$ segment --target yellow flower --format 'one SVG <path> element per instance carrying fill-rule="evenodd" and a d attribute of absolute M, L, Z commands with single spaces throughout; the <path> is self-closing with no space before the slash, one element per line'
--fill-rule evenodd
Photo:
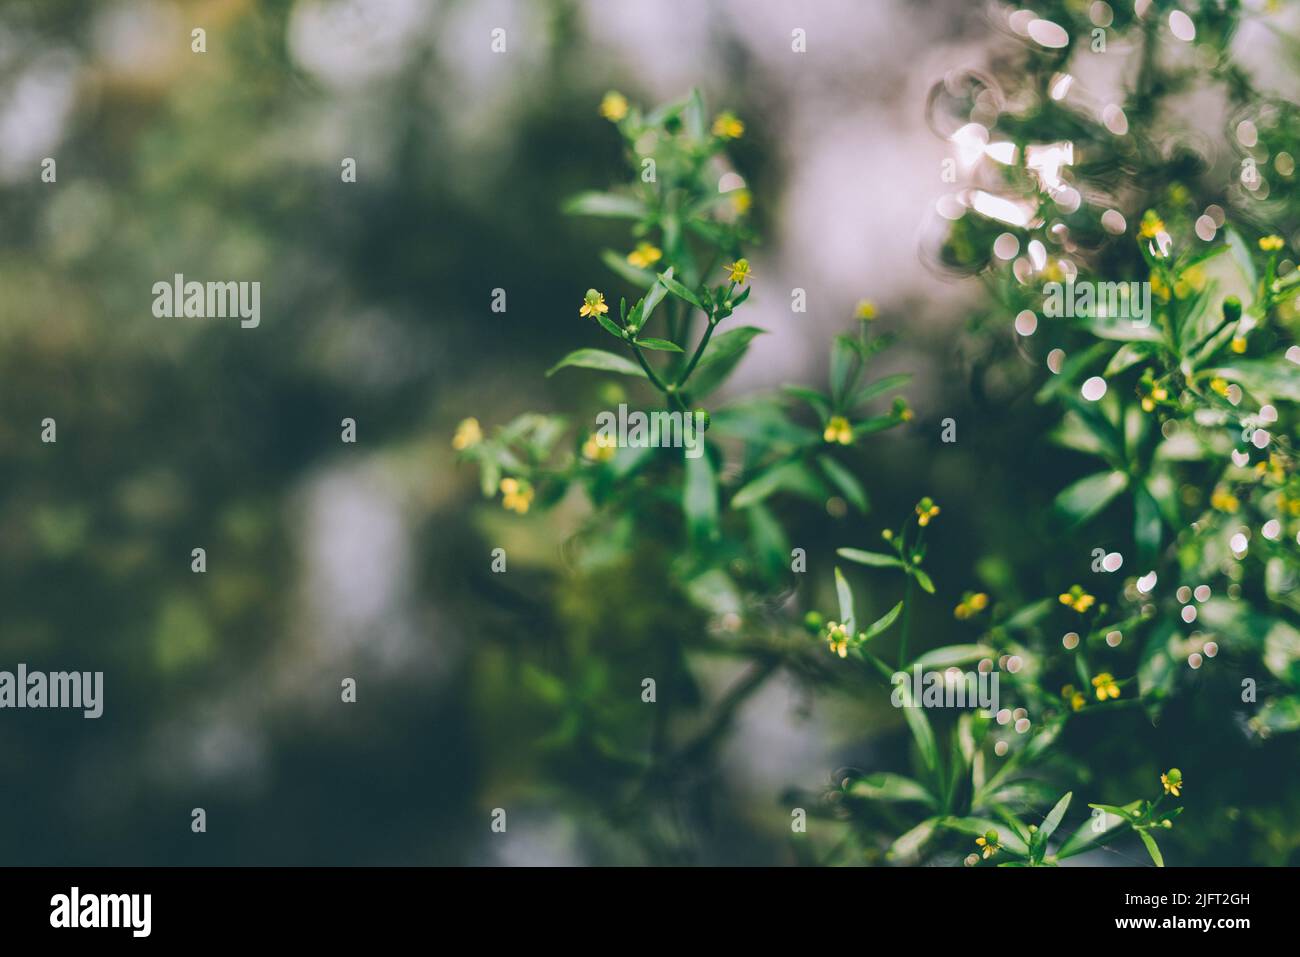
<path fill-rule="evenodd" d="M 1171 290 L 1160 274 L 1154 271 L 1149 274 L 1149 280 L 1152 292 L 1159 300 L 1167 302 L 1170 298 Z"/>
<path fill-rule="evenodd" d="M 1222 396 L 1226 397 L 1229 390 L 1229 386 L 1226 380 L 1220 377 L 1214 377 L 1210 383 L 1211 390 Z"/>
<path fill-rule="evenodd" d="M 912 421 L 914 414 L 903 397 L 896 397 L 892 404 L 892 411 L 898 417 L 899 421 L 905 422 Z"/>
<path fill-rule="evenodd" d="M 982 857 L 986 860 L 995 855 L 1002 847 L 999 841 L 999 833 L 994 829 L 989 829 L 984 835 L 976 838 L 975 843 L 982 848 Z"/>
<path fill-rule="evenodd" d="M 961 602 L 955 607 L 954 616 L 960 620 L 964 620 L 977 614 L 987 607 L 988 597 L 985 593 L 976 593 L 966 592 Z"/>
<path fill-rule="evenodd" d="M 1076 584 L 1072 586 L 1069 592 L 1059 594 L 1059 602 L 1081 614 L 1087 612 L 1095 602 L 1095 597 L 1089 594 Z"/>
<path fill-rule="evenodd" d="M 530 484 L 522 480 L 509 477 L 502 479 L 499 486 L 503 497 L 502 504 L 508 510 L 514 511 L 521 515 L 527 513 L 534 497 L 534 492 Z"/>
<path fill-rule="evenodd" d="M 1168 772 L 1161 774 L 1160 778 L 1165 793 L 1171 794 L 1174 797 L 1180 797 L 1180 790 L 1183 786 L 1183 778 L 1181 772 L 1178 768 L 1171 768 Z"/>
<path fill-rule="evenodd" d="M 582 456 L 592 462 L 606 462 L 612 459 L 617 453 L 617 443 L 613 436 L 602 433 L 593 433 L 585 441 L 582 448 Z"/>
<path fill-rule="evenodd" d="M 858 302 L 855 308 L 854 314 L 857 319 L 865 321 L 870 321 L 876 319 L 878 312 L 876 305 L 870 300 L 863 299 Z"/>
<path fill-rule="evenodd" d="M 662 252 L 659 248 L 648 242 L 640 242 L 634 251 L 628 254 L 626 258 L 629 263 L 635 267 L 642 269 L 647 269 L 654 263 L 662 258 Z"/>
<path fill-rule="evenodd" d="M 728 111 L 720 114 L 716 117 L 712 126 L 712 135 L 726 139 L 736 139 L 743 135 L 745 128 L 743 123 L 732 113 Z"/>
<path fill-rule="evenodd" d="M 1062 688 L 1061 693 L 1062 697 L 1068 704 L 1072 710 L 1076 712 L 1081 710 L 1085 707 L 1086 701 L 1086 696 L 1072 685 L 1067 685 Z"/>
<path fill-rule="evenodd" d="M 1099 701 L 1118 698 L 1121 692 L 1113 676 L 1108 672 L 1103 672 L 1095 676 L 1092 680 L 1096 696 Z"/>
<path fill-rule="evenodd" d="M 594 317 L 598 315 L 608 313 L 608 307 L 604 300 L 603 294 L 592 288 L 587 291 L 584 298 L 584 302 L 580 310 L 580 316 L 585 317 L 591 316 Z"/>
<path fill-rule="evenodd" d="M 1239 500 L 1233 493 L 1224 486 L 1220 485 L 1213 490 L 1210 500 L 1211 507 L 1219 511 L 1230 514 L 1238 511 L 1239 505 Z"/>
<path fill-rule="evenodd" d="M 455 450 L 461 451 L 479 443 L 483 437 L 480 424 L 476 418 L 470 416 L 459 423 L 452 441 L 452 445 Z"/>
<path fill-rule="evenodd" d="M 1152 210 L 1147 210 L 1142 219 L 1139 234 L 1143 238 L 1150 239 L 1154 239 L 1161 233 L 1165 231 L 1165 225 L 1159 216 Z"/>
<path fill-rule="evenodd" d="M 748 212 L 752 205 L 752 193 L 747 189 L 737 189 L 729 193 L 732 201 L 733 207 L 736 213 L 742 215 Z"/>
<path fill-rule="evenodd" d="M 739 258 L 733 263 L 724 265 L 723 268 L 729 272 L 729 279 L 731 283 L 743 284 L 748 281 L 750 274 L 750 265 L 747 259 L 743 258 Z"/>
<path fill-rule="evenodd" d="M 1266 251 L 1280 251 L 1284 246 L 1284 241 L 1281 236 L 1275 235 L 1269 235 L 1259 239 L 1258 243 L 1261 250 Z"/>
<path fill-rule="evenodd" d="M 1246 352 L 1247 348 L 1247 339 L 1244 337 L 1238 336 L 1231 339 L 1231 350 L 1237 354 L 1242 354 Z"/>
<path fill-rule="evenodd" d="M 940 508 L 928 497 L 924 497 L 915 508 L 915 512 L 918 517 L 918 525 L 922 527 L 927 527 L 932 518 L 940 513 Z"/>
<path fill-rule="evenodd" d="M 848 420 L 842 416 L 833 416 L 826 425 L 823 436 L 826 443 L 852 444 L 853 438 L 852 428 Z"/>
<path fill-rule="evenodd" d="M 827 638 L 829 650 L 841 658 L 847 657 L 849 635 L 847 629 L 844 625 L 832 621 L 827 624 Z"/>
<path fill-rule="evenodd" d="M 600 105 L 600 112 L 603 117 L 612 122 L 618 122 L 626 116 L 628 111 L 628 101 L 622 94 L 615 91 L 605 93 Z"/>

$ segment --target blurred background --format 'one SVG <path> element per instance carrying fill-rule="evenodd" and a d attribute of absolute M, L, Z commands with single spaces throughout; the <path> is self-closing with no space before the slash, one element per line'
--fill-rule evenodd
<path fill-rule="evenodd" d="M 557 766 L 537 744 L 548 729 L 522 667 L 575 629 L 683 628 L 696 624 L 669 604 L 620 605 L 617 592 L 566 573 L 560 542 L 568 515 L 514 517 L 479 497 L 473 469 L 457 468 L 449 437 L 466 415 L 492 427 L 527 409 L 564 411 L 595 393 L 599 376 L 543 377 L 566 350 L 596 343 L 575 312 L 585 289 L 611 282 L 598 257 L 617 229 L 560 215 L 565 197 L 625 179 L 618 137 L 596 108 L 609 88 L 649 105 L 701 87 L 713 109 L 732 109 L 748 127 L 732 154 L 755 199 L 754 289 L 746 321 L 769 329 L 727 388 L 731 395 L 824 378 L 828 342 L 867 297 L 901 340 L 876 371 L 910 371 L 915 421 L 873 443 L 861 466 L 875 509 L 868 517 L 801 516 L 811 579 L 828 582 L 834 546 L 872 542 L 926 493 L 944 504 L 929 563 L 944 597 L 993 581 L 1032 597 L 1084 576 L 1092 542 L 1045 544 L 1031 518 L 1088 465 L 1070 452 L 1042 451 L 1029 360 L 1009 346 L 1011 317 L 998 318 L 999 349 L 969 331 L 983 301 L 979 285 L 939 266 L 941 162 L 954 151 L 926 106 L 930 89 L 949 71 L 982 67 L 1010 41 L 1001 8 L 968 2 L 697 0 L 208 0 L 8 0 L 0 6 L 0 668 L 103 670 L 104 717 L 33 711 L 0 713 L 0 864 L 546 864 L 790 862 L 788 791 L 823 786 L 837 767 L 897 767 L 906 753 L 896 712 L 849 696 L 812 699 L 798 682 L 780 677 L 744 705 L 714 764 L 673 814 L 691 852 L 662 852 L 644 820 L 616 820 L 600 765 Z M 1295 753 L 1245 743 L 1230 710 L 1237 678 L 1207 675 L 1197 700 L 1216 720 L 1197 722 L 1174 707 L 1157 728 L 1098 723 L 1070 748 L 1097 774 L 1095 801 L 1150 792 L 1153 772 L 1178 763 L 1194 782 L 1185 819 L 1212 821 L 1165 853 L 1183 863 L 1297 863 L 1296 798 L 1245 792 Z M 192 279 L 261 281 L 261 325 L 153 318 L 151 286 L 178 273 Z M 1236 42 L 1264 81 L 1297 90 L 1276 33 L 1245 28 Z M 952 641 L 951 602 L 940 601 L 918 632 L 932 646 Z M 936 459 L 938 421 L 960 422 L 959 445 Z M 511 573 L 491 575 L 489 552 L 506 546 Z M 489 832 L 494 807 L 509 810 L 508 834 Z M 340 680 L 357 680 L 357 704 L 340 703 Z M 207 810 L 208 835 L 190 833 L 194 807 Z M 40 443 L 40 422 L 56 419 L 58 444 Z M 207 549 L 207 574 L 191 573 L 193 547 Z M 356 419 L 357 443 L 340 442 L 342 418 Z M 807 290 L 807 313 L 790 311 L 793 288 Z M 1188 111 L 1218 136 L 1215 118 L 1193 104 Z M 356 183 L 341 182 L 342 159 L 356 159 Z M 807 53 L 791 51 L 792 29 L 806 30 Z M 206 53 L 191 52 L 192 29 L 206 30 Z M 56 159 L 57 182 L 41 182 L 44 158 Z M 490 309 L 495 288 L 508 294 L 505 313 Z M 505 29 L 505 52 L 491 52 L 493 29 Z M 1093 863 L 1137 863 L 1111 851 Z"/>

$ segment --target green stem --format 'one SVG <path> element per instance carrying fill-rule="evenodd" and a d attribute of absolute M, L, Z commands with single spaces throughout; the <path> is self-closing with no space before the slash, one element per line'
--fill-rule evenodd
<path fill-rule="evenodd" d="M 683 412 L 687 411 L 685 404 L 676 391 L 676 386 L 666 385 L 648 362 L 638 344 L 634 341 L 629 341 L 635 357 L 647 375 L 652 384 L 668 398 L 670 404 L 674 404 Z"/>

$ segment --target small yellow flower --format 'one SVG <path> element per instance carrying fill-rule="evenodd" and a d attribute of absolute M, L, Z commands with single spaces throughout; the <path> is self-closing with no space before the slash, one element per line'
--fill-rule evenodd
<path fill-rule="evenodd" d="M 1258 243 L 1261 250 L 1266 251 L 1280 251 L 1284 246 L 1284 241 L 1282 237 L 1277 235 L 1269 235 L 1259 239 Z"/>
<path fill-rule="evenodd" d="M 1062 688 L 1061 693 L 1062 697 L 1070 707 L 1072 711 L 1076 712 L 1082 710 L 1086 704 L 1086 696 L 1072 685 L 1067 685 Z"/>
<path fill-rule="evenodd" d="M 1242 354 L 1246 352 L 1247 348 L 1247 339 L 1244 337 L 1238 336 L 1231 339 L 1231 351 L 1237 354 Z"/>
<path fill-rule="evenodd" d="M 849 635 L 847 629 L 844 625 L 832 621 L 827 624 L 827 638 L 829 650 L 841 658 L 847 657 Z"/>
<path fill-rule="evenodd" d="M 745 128 L 743 122 L 732 113 L 728 111 L 720 114 L 716 117 L 712 126 L 712 135 L 725 139 L 736 139 L 743 135 Z"/>
<path fill-rule="evenodd" d="M 604 300 L 603 294 L 592 288 L 585 295 L 583 304 L 580 310 L 580 317 L 594 317 L 598 315 L 608 313 L 609 309 Z"/>
<path fill-rule="evenodd" d="M 634 251 L 628 254 L 626 258 L 628 263 L 640 269 L 648 269 L 662 257 L 662 252 L 659 248 L 648 242 L 640 242 Z"/>
<path fill-rule="evenodd" d="M 848 420 L 842 416 L 832 416 L 826 425 L 823 436 L 825 442 L 847 445 L 852 444 L 853 438 L 852 428 Z"/>
<path fill-rule="evenodd" d="M 742 215 L 748 212 L 752 206 L 752 193 L 747 189 L 738 189 L 732 191 L 728 194 L 731 198 L 734 210 L 737 214 Z"/>
<path fill-rule="evenodd" d="M 922 527 L 927 527 L 933 517 L 940 513 L 940 508 L 928 497 L 924 497 L 915 508 L 915 512 L 918 517 L 918 525 Z"/>
<path fill-rule="evenodd" d="M 878 311 L 875 303 L 869 300 L 863 299 L 858 302 L 855 308 L 854 315 L 858 320 L 869 321 L 873 320 L 878 316 Z"/>
<path fill-rule="evenodd" d="M 1096 696 L 1099 701 L 1118 698 L 1121 692 L 1113 676 L 1108 672 L 1103 672 L 1095 676 L 1092 680 Z"/>
<path fill-rule="evenodd" d="M 1239 507 L 1239 499 L 1225 486 L 1220 485 L 1212 492 L 1210 500 L 1211 507 L 1218 511 L 1230 514 L 1237 512 Z"/>
<path fill-rule="evenodd" d="M 1095 602 L 1095 597 L 1089 594 L 1078 584 L 1072 586 L 1069 592 L 1059 594 L 1059 602 L 1081 614 L 1087 612 Z"/>
<path fill-rule="evenodd" d="M 1180 791 L 1183 786 L 1183 778 L 1181 772 L 1178 768 L 1171 768 L 1168 772 L 1161 774 L 1160 779 L 1165 792 L 1175 797 L 1180 797 Z"/>
<path fill-rule="evenodd" d="M 982 857 L 986 860 L 995 855 L 1002 847 L 999 841 L 999 833 L 994 829 L 989 829 L 984 835 L 976 838 L 975 843 L 982 848 Z"/>
<path fill-rule="evenodd" d="M 961 602 L 956 607 L 953 615 L 961 621 L 974 616 L 988 606 L 988 596 L 984 593 L 976 593 L 966 592 Z"/>
<path fill-rule="evenodd" d="M 749 280 L 750 274 L 750 265 L 747 259 L 743 258 L 739 258 L 733 263 L 724 265 L 723 268 L 728 271 L 730 283 L 743 284 Z"/>
<path fill-rule="evenodd" d="M 528 512 L 534 496 L 534 492 L 530 484 L 522 480 L 508 477 L 502 479 L 499 487 L 503 497 L 501 502 L 505 508 L 522 515 Z"/>
<path fill-rule="evenodd" d="M 459 423 L 452 441 L 453 448 L 458 451 L 462 451 L 481 442 L 483 435 L 480 424 L 476 418 L 470 416 Z"/>
<path fill-rule="evenodd" d="M 892 407 L 893 412 L 901 422 L 906 422 L 911 421 L 914 417 L 914 413 L 903 398 L 899 397 L 894 400 Z"/>
<path fill-rule="evenodd" d="M 1220 377 L 1214 377 L 1210 383 L 1211 390 L 1220 395 L 1225 397 L 1228 395 L 1229 385 L 1227 381 Z"/>
<path fill-rule="evenodd" d="M 603 433 L 592 433 L 585 441 L 582 448 L 582 454 L 585 459 L 595 462 L 606 462 L 612 459 L 617 453 L 617 443 L 614 437 Z"/>
<path fill-rule="evenodd" d="M 1141 222 L 1139 233 L 1140 237 L 1147 239 L 1154 239 L 1161 233 L 1165 231 L 1165 225 L 1161 218 L 1152 210 L 1148 210 L 1144 215 Z"/>
<path fill-rule="evenodd" d="M 629 105 L 626 97 L 616 91 L 610 91 L 605 94 L 600 105 L 600 112 L 603 117 L 612 122 L 621 121 L 627 114 Z"/>

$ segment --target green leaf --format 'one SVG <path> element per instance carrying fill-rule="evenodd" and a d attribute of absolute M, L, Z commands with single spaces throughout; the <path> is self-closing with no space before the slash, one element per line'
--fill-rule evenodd
<path fill-rule="evenodd" d="M 933 796 L 918 782 L 905 776 L 886 772 L 876 772 L 854 780 L 848 787 L 848 792 L 851 796 L 886 802 L 917 802 L 933 807 L 935 803 Z"/>
<path fill-rule="evenodd" d="M 774 467 L 764 472 L 737 491 L 731 499 L 730 506 L 735 509 L 743 509 L 763 500 L 777 491 L 789 491 L 807 498 L 820 499 L 825 492 L 819 480 L 802 462 L 789 462 Z"/>
<path fill-rule="evenodd" d="M 904 606 L 904 602 L 899 601 L 891 610 L 871 624 L 862 635 L 864 641 L 869 641 L 889 628 L 899 616 Z"/>
<path fill-rule="evenodd" d="M 913 666 L 920 665 L 923 670 L 939 670 L 995 656 L 996 652 L 988 646 L 979 644 L 963 644 L 946 646 L 926 652 L 915 659 Z"/>
<path fill-rule="evenodd" d="M 989 818 L 973 817 L 948 817 L 941 822 L 944 827 L 976 837 L 982 836 L 989 830 L 999 831 L 999 841 L 1006 852 L 1023 857 L 1028 855 L 1028 845 L 1009 827 Z"/>
<path fill-rule="evenodd" d="M 566 214 L 614 218 L 640 219 L 646 215 L 646 207 L 642 201 L 633 197 L 610 193 L 590 191 L 577 194 L 566 201 L 562 208 Z"/>
<path fill-rule="evenodd" d="M 875 397 L 898 388 L 907 383 L 913 376 L 908 373 L 887 376 L 865 387 L 857 392 L 850 402 L 849 407 L 853 408 Z"/>
<path fill-rule="evenodd" d="M 889 858 L 903 864 L 915 862 L 918 857 L 923 846 L 932 836 L 939 823 L 939 818 L 931 818 L 923 821 L 896 839 L 886 853 Z"/>
<path fill-rule="evenodd" d="M 683 509 L 691 535 L 697 539 L 711 537 L 716 533 L 718 517 L 717 480 L 707 450 L 700 448 L 702 453 L 694 457 L 685 456 L 685 476 L 683 486 Z"/>
<path fill-rule="evenodd" d="M 638 338 L 635 343 L 643 348 L 662 351 L 675 352 L 679 353 L 683 352 L 682 348 L 676 344 L 668 340 L 657 338 Z"/>
<path fill-rule="evenodd" d="M 923 590 L 930 594 L 935 594 L 936 590 L 935 586 L 929 575 L 922 569 L 917 566 L 909 566 L 908 573 L 912 575 Z"/>
<path fill-rule="evenodd" d="M 1091 848 L 1117 829 L 1126 826 L 1130 821 L 1129 812 L 1122 808 L 1113 809 L 1122 812 L 1118 814 L 1107 810 L 1107 806 L 1089 805 L 1095 809 L 1102 811 L 1101 828 L 1097 828 L 1095 815 L 1084 821 L 1079 827 L 1061 846 L 1054 856 L 1059 860 L 1079 854 Z"/>
<path fill-rule="evenodd" d="M 840 623 L 852 634 L 855 629 L 853 594 L 850 586 L 838 567 L 835 567 L 835 579 L 839 609 Z"/>
<path fill-rule="evenodd" d="M 818 461 L 824 472 L 831 482 L 843 495 L 845 499 L 861 513 L 866 513 L 869 508 L 869 503 L 865 489 L 855 476 L 844 466 L 829 455 L 819 455 Z"/>
<path fill-rule="evenodd" d="M 688 135 L 693 139 L 700 140 L 705 139 L 707 128 L 706 111 L 702 95 L 698 88 L 693 88 L 686 101 L 682 114 L 683 125 Z"/>
<path fill-rule="evenodd" d="M 546 373 L 547 377 L 566 367 L 579 367 L 633 376 L 646 377 L 643 369 L 631 360 L 604 350 L 584 348 L 569 353 Z"/>
<path fill-rule="evenodd" d="M 1047 815 L 1035 836 L 1036 840 L 1045 846 L 1047 841 L 1059 826 L 1072 799 L 1072 792 L 1067 792 Z"/>
<path fill-rule="evenodd" d="M 1248 246 L 1235 228 L 1229 227 L 1226 231 L 1228 246 L 1235 262 L 1248 283 L 1253 295 L 1259 282 L 1253 257 Z"/>
<path fill-rule="evenodd" d="M 667 290 L 679 298 L 699 309 L 707 312 L 706 308 L 697 296 L 687 287 L 672 277 L 671 270 L 658 275 L 658 280 Z"/>
<path fill-rule="evenodd" d="M 1258 399 L 1283 399 L 1293 402 L 1300 402 L 1300 366 L 1283 358 L 1240 361 L 1236 365 L 1212 370 L 1212 374 L 1239 385 Z"/>
<path fill-rule="evenodd" d="M 1164 867 L 1164 860 L 1156 842 L 1147 830 L 1140 828 L 1137 832 L 1157 867 Z"/>
<path fill-rule="evenodd" d="M 612 335 L 622 341 L 624 338 L 623 330 L 611 319 L 607 315 L 599 314 L 595 317 L 601 326 Z"/>
<path fill-rule="evenodd" d="M 643 328 L 649 320 L 657 307 L 667 294 L 667 290 L 656 281 L 650 288 L 646 295 L 634 307 L 630 321 L 639 328 Z M 669 275 L 673 274 L 670 267 L 665 274 Z"/>
<path fill-rule="evenodd" d="M 848 335 L 838 335 L 835 340 L 832 348 L 830 381 L 832 398 L 837 406 L 844 402 L 848 390 L 852 388 L 862 367 L 862 356 L 858 340 Z"/>
<path fill-rule="evenodd" d="M 870 552 L 853 548 L 838 548 L 835 553 L 844 558 L 865 565 L 876 567 L 906 567 L 904 562 L 897 557 L 881 553 Z"/>
<path fill-rule="evenodd" d="M 1128 476 L 1118 471 L 1104 471 L 1078 480 L 1056 496 L 1054 506 L 1057 511 L 1067 517 L 1072 525 L 1081 524 L 1104 508 L 1128 483 Z"/>
<path fill-rule="evenodd" d="M 725 380 L 744 356 L 752 339 L 766 331 L 757 327 L 741 326 L 714 337 L 685 387 L 697 398 L 706 395 Z"/>

